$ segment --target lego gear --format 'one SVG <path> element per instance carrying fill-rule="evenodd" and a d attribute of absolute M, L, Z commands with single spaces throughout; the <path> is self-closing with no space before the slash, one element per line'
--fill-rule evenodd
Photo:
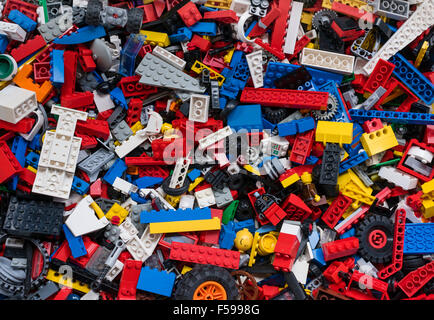
<path fill-rule="evenodd" d="M 101 23 L 101 19 L 100 15 L 103 11 L 103 7 L 102 3 L 98 0 L 89 0 L 88 3 L 86 11 L 86 15 L 85 20 L 88 25 L 93 25 L 97 26 Z"/>
<path fill-rule="evenodd" d="M 386 263 L 390 261 L 393 253 L 393 224 L 389 219 L 383 216 L 372 214 L 361 221 L 357 228 L 356 235 L 359 240 L 360 247 L 359 252 L 362 257 L 368 261 L 376 263 Z"/>
<path fill-rule="evenodd" d="M 258 285 L 257 287 L 257 282 L 254 276 L 247 272 L 242 270 L 238 270 L 231 272 L 231 276 L 235 278 L 240 300 L 253 300 L 257 299 L 259 292 Z"/>
<path fill-rule="evenodd" d="M 175 291 L 173 296 L 177 300 L 236 300 L 238 296 L 238 292 L 236 283 L 229 272 L 223 268 L 211 265 L 195 265 L 193 269 L 187 273 L 177 282 Z"/>
<path fill-rule="evenodd" d="M 323 9 L 318 11 L 314 14 L 314 15 L 312 19 L 312 26 L 318 31 L 324 28 L 330 27 L 333 21 L 338 17 L 335 11 L 334 11 L 327 9 Z"/>
<path fill-rule="evenodd" d="M 285 108 L 277 108 L 263 107 L 262 109 L 264 114 L 264 118 L 274 124 L 276 124 L 280 122 L 286 118 L 290 113 L 290 110 L 289 110 Z"/>
<path fill-rule="evenodd" d="M 330 121 L 336 114 L 338 110 L 338 103 L 337 99 L 333 94 L 329 94 L 327 108 L 327 110 L 316 110 L 312 111 L 312 114 L 316 121 L 317 120 L 326 121 Z"/>

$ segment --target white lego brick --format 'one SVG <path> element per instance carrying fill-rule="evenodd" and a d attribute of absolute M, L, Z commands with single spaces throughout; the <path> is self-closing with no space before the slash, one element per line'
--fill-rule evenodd
<path fill-rule="evenodd" d="M 132 239 L 133 237 L 139 233 L 137 229 L 127 216 L 123 223 L 119 225 L 120 231 L 120 238 L 126 243 Z"/>
<path fill-rule="evenodd" d="M 70 214 L 65 223 L 72 233 L 76 237 L 84 235 L 101 229 L 107 226 L 109 223 L 108 218 L 104 217 L 100 219 L 96 216 L 95 211 L 89 206 L 93 201 L 92 197 L 88 195 L 81 200 L 74 209 L 74 211 Z"/>
<path fill-rule="evenodd" d="M 142 130 L 148 134 L 150 134 L 154 135 L 160 133 L 163 122 L 161 115 L 156 112 L 152 111 L 148 111 L 148 121 L 146 127 Z"/>
<path fill-rule="evenodd" d="M 219 131 L 214 132 L 199 140 L 199 147 L 204 150 L 205 149 L 224 139 L 229 136 L 233 133 L 231 127 L 227 126 L 223 128 L 218 130 Z"/>
<path fill-rule="evenodd" d="M 258 50 L 246 55 L 245 56 L 247 60 L 249 69 L 253 82 L 255 88 L 258 88 L 263 86 L 263 63 L 262 50 Z"/>
<path fill-rule="evenodd" d="M 423 149 L 417 146 L 412 146 L 409 150 L 407 154 L 407 155 L 412 157 L 420 161 L 425 164 L 428 164 L 432 162 L 434 155 L 433 153 L 428 150 Z"/>
<path fill-rule="evenodd" d="M 216 204 L 216 200 L 214 194 L 212 190 L 212 188 L 208 188 L 198 191 L 195 192 L 195 197 L 199 207 L 202 208 L 208 207 Z"/>
<path fill-rule="evenodd" d="M 194 94 L 192 94 L 190 99 L 189 120 L 192 121 L 198 122 L 205 123 L 208 121 L 208 117 L 209 107 L 210 97 L 206 95 Z"/>
<path fill-rule="evenodd" d="M 118 177 L 116 177 L 116 178 L 112 185 L 114 189 L 124 194 L 129 195 L 130 193 L 134 193 L 137 192 L 138 188 L 138 187 L 123 179 Z"/>
<path fill-rule="evenodd" d="M 407 1 L 395 0 L 377 0 L 372 4 L 373 8 L 373 13 L 379 15 L 391 18 L 397 20 L 404 20 L 408 19 L 410 12 L 410 5 Z"/>
<path fill-rule="evenodd" d="M 175 167 L 172 174 L 169 186 L 171 188 L 181 188 L 184 184 L 185 179 L 187 175 L 189 166 L 191 162 L 191 159 L 187 158 L 181 158 L 176 161 Z"/>
<path fill-rule="evenodd" d="M 145 256 L 143 261 L 144 261 L 152 255 L 158 243 L 161 238 L 162 234 L 156 234 L 158 233 L 151 234 L 149 224 L 144 231 L 140 239 L 141 242 L 145 251 Z"/>
<path fill-rule="evenodd" d="M 94 97 L 94 101 L 99 113 L 115 108 L 115 105 L 110 96 L 110 94 L 101 94 L 96 90 L 93 91 Z"/>
<path fill-rule="evenodd" d="M 289 142 L 285 138 L 278 136 L 275 136 L 261 140 L 260 146 L 261 150 L 264 154 L 272 156 L 283 157 L 287 155 L 288 150 L 289 146 Z"/>
<path fill-rule="evenodd" d="M 187 62 L 182 59 L 163 48 L 157 45 L 153 50 L 152 53 L 154 55 L 173 66 L 181 70 L 183 70 Z"/>
<path fill-rule="evenodd" d="M 9 85 L 0 91 L 0 120 L 15 124 L 21 120 L 26 117 L 36 109 L 37 109 L 37 103 L 36 96 L 35 92 L 28 90 L 13 85 Z"/>
<path fill-rule="evenodd" d="M 105 279 L 109 281 L 113 281 L 121 272 L 123 269 L 124 265 L 121 261 L 117 260 L 116 261 L 112 268 L 110 269 L 105 277 Z"/>
<path fill-rule="evenodd" d="M 405 22 L 392 36 L 375 54 L 363 68 L 368 75 L 372 73 L 379 59 L 387 60 L 409 44 L 424 31 L 431 27 L 434 23 L 434 0 L 426 0 L 419 5 L 416 10 Z"/>
<path fill-rule="evenodd" d="M 309 262 L 303 259 L 297 259 L 294 263 L 292 267 L 291 271 L 294 275 L 299 283 L 300 283 L 304 285 L 306 284 L 309 268 Z"/>
<path fill-rule="evenodd" d="M 187 194 L 181 196 L 178 206 L 179 209 L 193 209 L 194 207 L 195 197 L 192 195 L 187 195 Z"/>
<path fill-rule="evenodd" d="M 53 105 L 51 109 L 51 113 L 59 116 L 57 125 L 56 129 L 56 133 L 63 135 L 72 137 L 74 134 L 77 120 L 86 121 L 88 116 L 87 112 L 80 111 L 69 108 L 65 108 L 58 105 Z"/>
<path fill-rule="evenodd" d="M 63 199 L 68 199 L 71 191 L 72 181 L 73 183 L 74 174 L 67 172 L 63 170 L 55 169 L 47 167 L 38 167 L 36 177 L 32 188 L 32 192 L 35 193 L 42 194 L 47 196 L 51 196 Z"/>
<path fill-rule="evenodd" d="M 415 177 L 405 173 L 393 167 L 387 166 L 382 166 L 379 171 L 378 174 L 381 178 L 386 180 L 400 187 L 405 190 L 409 190 L 413 189 L 417 187 L 418 179 Z"/>
<path fill-rule="evenodd" d="M 135 236 L 133 236 L 131 240 L 130 239 L 126 245 L 126 249 L 130 252 L 134 260 L 139 260 L 143 262 L 146 258 L 146 249 L 143 244 L 140 240 L 136 234 Z"/>
<path fill-rule="evenodd" d="M 123 141 L 121 145 L 115 147 L 115 151 L 119 158 L 123 158 L 124 157 L 136 148 L 146 141 L 149 137 L 148 133 L 143 129 L 137 131 L 135 135 L 128 137 L 127 139 Z"/>
<path fill-rule="evenodd" d="M 294 54 L 295 45 L 297 40 L 297 33 L 294 31 L 299 29 L 301 17 L 303 10 L 304 3 L 295 1 L 292 1 L 291 8 L 290 18 L 287 29 L 287 33 L 285 39 L 285 43 L 283 48 L 284 54 Z"/>
<path fill-rule="evenodd" d="M 311 49 L 305 47 L 302 52 L 301 59 L 301 64 L 307 66 L 320 69 L 327 71 L 343 74 L 349 75 L 353 73 L 353 69 L 355 58 L 354 56 L 347 55 L 330 52 L 316 49 Z"/>
<path fill-rule="evenodd" d="M 0 21 L 0 34 L 3 34 L 9 37 L 10 39 L 15 40 L 20 42 L 24 42 L 26 35 L 27 34 L 25 30 L 21 28 L 18 24 Z"/>

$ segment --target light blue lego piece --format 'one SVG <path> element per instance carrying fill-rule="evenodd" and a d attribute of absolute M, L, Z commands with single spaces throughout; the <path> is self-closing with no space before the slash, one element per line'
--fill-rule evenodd
<path fill-rule="evenodd" d="M 233 221 L 229 221 L 226 225 L 223 224 L 220 231 L 219 238 L 219 246 L 221 249 L 225 249 L 229 250 L 233 248 L 234 244 L 234 241 L 236 237 L 236 233 L 234 229 L 234 223 Z"/>
<path fill-rule="evenodd" d="M 81 236 L 77 237 L 76 238 L 65 224 L 64 223 L 63 228 L 64 234 L 70 248 L 72 256 L 75 258 L 78 258 L 87 254 L 87 251 L 84 245 L 84 243 Z"/>
<path fill-rule="evenodd" d="M 51 72 L 50 80 L 54 86 L 58 87 L 63 85 L 64 81 L 64 51 L 62 50 L 56 50 L 54 48 L 50 54 L 51 58 L 50 63 L 50 74 Z"/>
<path fill-rule="evenodd" d="M 106 173 L 103 178 L 104 181 L 111 185 L 112 185 L 117 177 L 121 177 L 123 173 L 127 170 L 127 166 L 123 160 L 119 158 L 115 160 L 115 162 L 109 169 Z"/>
<path fill-rule="evenodd" d="M 69 35 L 65 35 L 60 38 L 53 39 L 53 43 L 58 44 L 63 44 L 68 45 L 79 44 L 91 41 L 100 38 L 105 37 L 106 33 L 104 28 L 101 24 L 97 26 L 89 25 L 80 28 L 75 32 Z"/>
<path fill-rule="evenodd" d="M 158 211 L 154 210 L 148 212 L 144 211 L 141 213 L 140 220 L 141 223 L 149 223 L 168 222 L 183 221 L 200 220 L 211 219 L 211 209 L 207 207 L 200 209 L 201 208 L 189 209 L 167 210 L 162 210 Z"/>
<path fill-rule="evenodd" d="M 349 158 L 343 162 L 340 163 L 339 170 L 339 174 L 341 174 L 345 172 L 349 169 L 355 166 L 364 162 L 369 158 L 367 154 L 363 149 L 361 152 L 356 155 Z"/>
<path fill-rule="evenodd" d="M 24 14 L 22 13 L 18 10 L 14 9 L 15 10 L 11 10 L 8 16 L 8 19 L 17 24 L 26 31 L 29 32 L 33 31 L 36 27 L 38 23 L 34 21 Z"/>
<path fill-rule="evenodd" d="M 146 188 L 151 187 L 157 184 L 161 184 L 162 183 L 164 179 L 160 177 L 156 177 L 144 176 L 134 180 L 133 184 L 134 183 L 139 189 L 142 188 Z"/>
<path fill-rule="evenodd" d="M 196 33 L 200 35 L 211 36 L 216 36 L 217 34 L 217 24 L 214 22 L 204 22 L 200 21 L 188 28 L 194 33 Z"/>
<path fill-rule="evenodd" d="M 74 176 L 73 182 L 71 187 L 72 189 L 72 190 L 81 195 L 84 195 L 89 190 L 90 184 L 85 181 L 81 179 L 76 176 Z"/>
<path fill-rule="evenodd" d="M 421 125 L 434 125 L 434 114 L 418 113 L 406 112 L 386 111 L 370 110 L 354 109 L 350 109 L 349 113 L 353 121 L 364 122 L 371 119 L 376 118 L 385 121 L 389 123 L 414 124 Z"/>
<path fill-rule="evenodd" d="M 320 238 L 319 232 L 315 231 L 313 231 L 309 236 L 308 240 L 312 249 L 316 248 L 317 244 L 318 245 Z"/>
<path fill-rule="evenodd" d="M 168 273 L 165 271 L 160 271 L 157 269 L 152 269 L 147 266 L 143 266 L 141 271 L 138 282 L 136 287 L 137 289 L 169 297 L 171 296 L 176 277 L 176 274 L 172 272 Z"/>
<path fill-rule="evenodd" d="M 263 126 L 261 109 L 261 105 L 257 104 L 252 105 L 238 105 L 233 111 L 228 114 L 227 123 L 233 130 L 237 131 L 241 129 L 250 130 L 254 129 L 263 130 Z"/>
<path fill-rule="evenodd" d="M 324 259 L 324 257 L 323 253 L 322 248 L 319 248 L 312 250 L 313 254 L 313 261 L 321 265 L 321 266 L 325 266 L 327 265 Z"/>
<path fill-rule="evenodd" d="M 136 34 L 131 34 L 128 38 L 126 43 L 121 51 L 121 54 L 119 66 L 119 74 L 120 74 L 126 77 L 134 75 L 136 57 L 142 47 L 145 40 L 147 36 Z"/>
<path fill-rule="evenodd" d="M 247 228 L 253 235 L 255 232 L 255 223 L 253 219 L 246 219 L 248 220 L 240 221 L 235 223 L 234 228 L 235 232 L 237 232 L 243 229 L 243 228 Z"/>
<path fill-rule="evenodd" d="M 407 223 L 405 227 L 404 246 L 403 253 L 408 255 L 413 254 L 417 255 L 420 254 L 434 254 L 434 223 Z"/>

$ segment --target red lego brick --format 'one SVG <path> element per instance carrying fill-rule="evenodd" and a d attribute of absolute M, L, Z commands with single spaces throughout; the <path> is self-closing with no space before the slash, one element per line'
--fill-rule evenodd
<path fill-rule="evenodd" d="M 251 31 L 248 36 L 254 38 L 252 37 L 257 37 L 265 33 L 267 29 L 267 27 L 279 17 L 281 13 L 280 9 L 276 7 L 272 7 L 265 17 L 261 18 L 259 23 L 257 23 Z"/>
<path fill-rule="evenodd" d="M 257 38 L 254 40 L 256 44 L 263 48 L 265 50 L 276 56 L 279 60 L 281 60 L 285 59 L 285 53 L 284 55 L 282 48 L 278 49 L 271 46 L 267 43 L 264 43 L 261 38 Z"/>
<path fill-rule="evenodd" d="M 321 218 L 325 223 L 328 226 L 332 229 L 335 227 L 339 220 L 345 212 L 352 202 L 352 199 L 349 198 L 345 196 L 340 193 L 338 196 L 332 203 L 326 211 Z"/>
<path fill-rule="evenodd" d="M 190 1 L 177 11 L 177 12 L 187 27 L 190 27 L 202 19 L 202 16 L 197 7 L 194 3 Z"/>
<path fill-rule="evenodd" d="M 77 92 L 70 94 L 61 96 L 61 104 L 63 107 L 77 109 L 81 107 L 83 107 L 88 106 L 93 104 L 93 100 L 94 98 L 93 93 L 92 93 L 88 91 L 84 92 Z"/>
<path fill-rule="evenodd" d="M 291 0 L 278 0 L 278 8 L 280 11 L 280 15 L 275 21 L 272 29 L 270 45 L 274 48 L 278 48 L 280 51 L 284 44 L 284 38 L 286 34 L 287 30 L 287 26 L 290 14 L 291 6 Z"/>
<path fill-rule="evenodd" d="M 207 231 L 204 231 L 200 232 L 199 237 L 200 242 L 205 243 L 218 245 L 219 244 L 219 240 L 220 230 L 211 230 Z M 223 214 L 223 210 L 211 208 L 211 218 L 218 217 L 221 222 Z"/>
<path fill-rule="evenodd" d="M 82 138 L 80 149 L 80 150 L 84 150 L 91 149 L 96 147 L 98 143 L 95 137 L 89 135 L 79 134 L 78 133 L 74 135 L 77 137 Z"/>
<path fill-rule="evenodd" d="M 292 268 L 300 244 L 298 239 L 296 235 L 287 234 L 280 231 L 276 245 L 274 250 L 275 254 L 273 262 L 273 266 L 276 270 L 285 272 L 289 272 Z"/>
<path fill-rule="evenodd" d="M 6 4 L 3 10 L 2 15 L 3 17 L 7 17 L 12 10 L 18 10 L 27 16 L 31 19 L 35 21 L 37 21 L 38 15 L 36 11 L 38 7 L 36 5 L 26 2 L 18 0 L 7 0 Z"/>
<path fill-rule="evenodd" d="M 369 77 L 363 88 L 363 90 L 367 91 L 372 93 L 379 88 L 377 87 L 383 86 L 389 79 L 395 67 L 395 65 L 387 61 L 380 59 L 377 63 L 373 71 Z"/>
<path fill-rule="evenodd" d="M 68 242 L 65 240 L 55 252 L 51 258 L 52 259 L 56 259 L 65 262 L 67 262 L 68 258 L 71 257 L 71 251 Z"/>
<path fill-rule="evenodd" d="M 359 221 L 365 216 L 368 211 L 370 207 L 366 205 L 362 205 L 362 206 L 348 217 L 340 224 L 335 227 L 335 231 L 340 235 L 351 228 L 351 226 L 355 224 Z"/>
<path fill-rule="evenodd" d="M 275 203 L 271 203 L 273 204 L 263 212 L 265 213 L 263 213 L 268 220 L 274 225 L 277 225 L 280 221 L 284 219 L 287 214 L 280 206 Z"/>
<path fill-rule="evenodd" d="M 142 112 L 143 103 L 141 99 L 135 98 L 133 98 L 129 101 L 128 106 L 126 121 L 127 123 L 130 127 L 137 122 L 140 121 L 141 112 Z"/>
<path fill-rule="evenodd" d="M 169 164 L 166 161 L 162 160 L 156 160 L 151 157 L 147 156 L 148 157 L 142 156 L 140 157 L 125 157 L 124 159 L 127 166 L 158 166 L 165 165 Z M 175 163 L 174 160 L 172 164 Z"/>
<path fill-rule="evenodd" d="M 340 272 L 347 273 L 352 269 L 354 268 L 354 259 L 352 258 L 348 258 L 347 260 L 343 261 L 335 261 L 331 263 L 323 273 L 324 278 L 331 283 L 336 284 L 343 282 L 343 280 L 339 275 Z"/>
<path fill-rule="evenodd" d="M 421 180 L 425 182 L 427 182 L 433 179 L 434 177 L 434 168 L 431 169 L 431 172 L 429 176 L 426 176 L 404 165 L 405 160 L 407 159 L 409 150 L 414 146 L 416 146 L 424 150 L 426 150 L 434 154 L 434 147 L 431 147 L 415 139 L 411 139 L 407 146 L 407 147 L 400 161 L 397 166 L 397 169 L 401 170 L 411 175 L 416 177 Z"/>
<path fill-rule="evenodd" d="M 252 52 L 253 51 L 253 47 L 247 43 L 241 42 L 237 42 L 235 46 L 235 50 L 242 51 L 247 54 Z"/>
<path fill-rule="evenodd" d="M 82 239 L 87 252 L 87 254 L 83 256 L 76 258 L 70 257 L 69 259 L 84 268 L 87 264 L 93 255 L 97 250 L 100 246 L 95 242 L 94 242 L 87 236 L 83 236 Z"/>
<path fill-rule="evenodd" d="M 380 119 L 376 118 L 373 118 L 373 119 L 365 121 L 362 126 L 363 130 L 367 133 L 371 133 L 371 132 L 379 130 L 383 128 L 383 125 Z"/>
<path fill-rule="evenodd" d="M 311 39 L 305 35 L 303 37 L 298 40 L 297 41 L 295 45 L 294 52 L 293 54 L 288 54 L 287 53 L 286 58 L 290 61 L 298 56 L 298 55 L 302 50 L 305 47 L 310 43 Z"/>
<path fill-rule="evenodd" d="M 167 178 L 169 175 L 169 171 L 161 167 L 155 166 L 144 166 L 138 168 L 139 170 L 139 175 L 140 177 L 144 176 L 157 177 Z"/>
<path fill-rule="evenodd" d="M 14 49 L 11 50 L 10 55 L 18 62 L 29 56 L 33 53 L 42 48 L 46 45 L 46 43 L 44 39 L 41 35 L 37 35 L 32 39 L 25 42 L 18 47 Z"/>
<path fill-rule="evenodd" d="M 289 220 L 298 221 L 303 221 L 307 218 L 309 217 L 312 212 L 312 210 L 305 204 L 303 200 L 296 195 L 291 193 L 285 200 L 281 206 L 284 211 L 286 212 L 288 221 Z"/>
<path fill-rule="evenodd" d="M 89 135 L 106 140 L 109 136 L 110 135 L 110 131 L 108 123 L 105 121 L 92 119 L 88 119 L 85 121 L 80 121 L 82 120 L 77 121 L 76 128 L 76 132 L 80 134 L 87 135 Z"/>
<path fill-rule="evenodd" d="M 401 270 L 403 262 L 404 237 L 405 231 L 406 215 L 406 211 L 401 208 L 396 211 L 395 215 L 394 234 L 393 250 L 392 263 L 389 265 L 378 271 L 377 275 L 379 279 L 385 279 L 389 277 L 397 272 Z"/>
<path fill-rule="evenodd" d="M 309 131 L 302 133 L 297 134 L 290 156 L 290 161 L 300 164 L 305 164 L 306 160 L 306 159 L 309 155 L 312 149 L 312 147 L 314 140 L 314 130 L 309 130 Z"/>
<path fill-rule="evenodd" d="M 125 98 L 136 97 L 146 97 L 149 95 L 158 91 L 158 88 L 156 87 L 145 85 L 139 82 L 140 78 L 140 76 L 131 76 L 127 77 L 123 77 L 118 84 L 120 87 L 125 97 Z"/>
<path fill-rule="evenodd" d="M 34 63 L 33 64 L 33 70 L 34 78 L 35 82 L 40 83 L 51 80 L 50 79 L 51 74 L 50 71 L 50 62 L 36 62 Z"/>
<path fill-rule="evenodd" d="M 125 260 L 124 266 L 119 286 L 118 297 L 117 295 L 118 300 L 136 300 L 136 288 L 139 278 L 141 270 L 142 265 L 142 261 L 130 260 Z"/>
<path fill-rule="evenodd" d="M 236 14 L 233 10 L 222 10 L 218 11 L 209 11 L 204 13 L 204 19 L 209 19 L 217 21 L 223 23 L 228 23 L 226 24 L 233 23 L 237 23 L 239 19 Z"/>
<path fill-rule="evenodd" d="M 6 181 L 15 175 L 20 173 L 23 169 L 13 153 L 12 152 L 9 147 L 4 141 L 0 141 L 0 168 L 1 166 L 0 174 L 0 184 Z"/>
<path fill-rule="evenodd" d="M 348 30 L 342 30 L 339 26 L 335 21 L 333 21 L 331 27 L 344 42 L 353 41 L 365 35 L 365 30 L 358 30 L 354 29 Z"/>
<path fill-rule="evenodd" d="M 358 8 L 352 7 L 348 5 L 334 1 L 332 4 L 332 10 L 337 12 L 351 17 L 355 19 L 360 20 L 360 19 L 366 21 L 370 23 L 374 23 L 376 18 L 376 16 L 375 15 L 371 13 Z"/>
<path fill-rule="evenodd" d="M 93 59 L 91 50 L 83 46 L 80 46 L 79 49 L 79 57 L 78 55 L 80 65 L 82 68 L 84 72 L 91 72 L 95 70 L 96 69 L 96 65 L 94 60 Z"/>
<path fill-rule="evenodd" d="M 299 108 L 317 110 L 323 110 L 327 108 L 328 92 L 322 92 L 308 91 L 284 89 L 260 88 L 256 88 L 248 87 L 243 90 L 240 99 L 241 102 L 246 103 L 251 103 L 260 104 L 264 106 L 292 108 Z"/>
<path fill-rule="evenodd" d="M 434 145 L 434 125 L 428 125 L 426 126 L 424 142 L 427 144 Z"/>
<path fill-rule="evenodd" d="M 188 50 L 193 50 L 197 48 L 198 49 L 203 52 L 206 52 L 210 50 L 212 45 L 210 41 L 203 38 L 195 34 L 194 34 L 191 40 L 187 45 Z"/>
<path fill-rule="evenodd" d="M 349 238 L 342 239 L 322 244 L 322 248 L 324 256 L 324 261 L 328 261 L 347 256 L 355 254 L 359 248 L 359 241 L 357 237 L 351 237 Z"/>
<path fill-rule="evenodd" d="M 68 50 L 64 52 L 64 83 L 61 89 L 61 95 L 64 96 L 72 94 L 75 92 L 76 77 L 77 63 L 77 52 Z M 93 95 L 92 97 L 92 103 L 93 101 Z M 63 103 L 62 104 L 64 107 Z"/>
<path fill-rule="evenodd" d="M 8 131 L 20 133 L 28 133 L 32 128 L 35 122 L 35 118 L 24 118 L 15 124 L 1 120 L 0 121 L 0 129 L 8 130 Z"/>
<path fill-rule="evenodd" d="M 177 156 L 184 156 L 185 152 L 184 151 L 184 139 L 180 138 L 175 138 L 171 139 L 158 139 L 151 141 L 151 145 L 153 153 L 153 159 L 158 160 L 175 161 Z M 183 154 L 176 154 L 181 153 Z"/>
<path fill-rule="evenodd" d="M 379 205 L 383 203 L 386 199 L 390 198 L 391 192 L 390 188 L 386 187 L 379 192 L 374 196 L 377 198 L 377 204 Z"/>
<path fill-rule="evenodd" d="M 101 112 L 99 112 L 97 118 L 95 119 L 99 120 L 103 120 L 106 121 L 112 114 L 114 110 L 115 109 L 111 109 Z"/>
<path fill-rule="evenodd" d="M 188 262 L 203 264 L 209 264 L 231 269 L 238 269 L 240 260 L 240 252 L 203 246 L 177 242 L 173 242 L 171 246 L 170 255 L 170 259 Z"/>
<path fill-rule="evenodd" d="M 372 294 L 371 290 L 374 290 L 382 294 L 380 298 L 382 300 L 389 300 L 388 291 L 388 283 L 384 282 L 369 275 L 360 272 L 355 269 L 352 274 L 346 290 L 344 293 L 346 296 L 352 298 L 356 300 L 378 300 L 378 298 Z M 365 288 L 364 292 L 352 288 L 356 287 L 353 282 L 357 282 L 359 284 L 359 288 L 361 284 Z"/>
<path fill-rule="evenodd" d="M 23 168 L 19 175 L 19 181 L 18 179 L 17 189 L 21 190 L 25 192 L 29 192 L 30 193 L 36 177 L 36 174 L 28 169 L 27 168 Z"/>
<path fill-rule="evenodd" d="M 143 23 L 146 23 L 154 21 L 158 19 L 159 18 L 156 12 L 155 8 L 152 3 L 151 4 L 147 4 L 142 6 L 138 6 L 138 7 L 143 9 L 144 11 L 143 19 Z"/>

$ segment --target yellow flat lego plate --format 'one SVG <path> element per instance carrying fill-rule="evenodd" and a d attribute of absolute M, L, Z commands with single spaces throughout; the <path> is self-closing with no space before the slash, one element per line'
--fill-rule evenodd
<path fill-rule="evenodd" d="M 214 80 L 217 80 L 220 87 L 222 85 L 225 79 L 226 78 L 211 68 L 200 62 L 196 60 L 192 67 L 191 66 L 191 70 L 198 74 L 200 74 L 201 73 L 203 69 L 205 69 L 209 70 L 210 74 L 210 78 Z"/>
<path fill-rule="evenodd" d="M 84 293 L 88 293 L 90 290 L 89 286 L 71 278 L 68 278 L 61 274 L 51 269 L 49 269 L 47 274 L 45 278 L 49 280 L 67 287 Z"/>
<path fill-rule="evenodd" d="M 211 219 L 198 220 L 180 221 L 166 222 L 150 223 L 150 234 L 159 233 L 165 233 L 188 232 L 202 231 L 215 230 L 221 230 L 221 223 L 219 217 L 215 217 Z"/>

